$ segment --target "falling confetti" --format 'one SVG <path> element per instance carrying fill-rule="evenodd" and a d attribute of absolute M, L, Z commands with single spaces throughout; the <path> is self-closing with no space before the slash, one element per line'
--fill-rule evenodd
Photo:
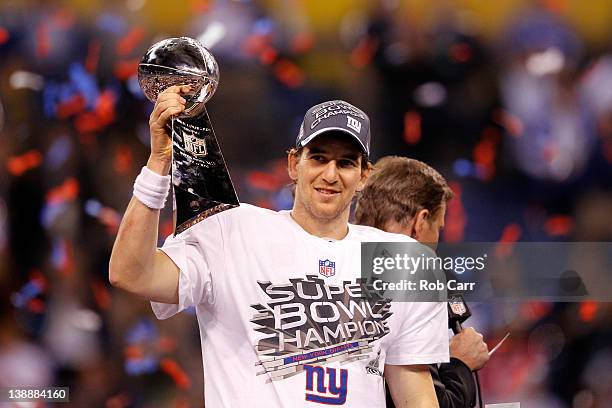
<path fill-rule="evenodd" d="M 2 27 L 0 27 L 0 45 L 2 45 L 8 42 L 10 38 L 10 34 L 8 30 L 6 28 Z"/>
<path fill-rule="evenodd" d="M 16 177 L 20 176 L 29 170 L 36 168 L 40 166 L 42 162 L 42 156 L 40 152 L 36 150 L 32 150 L 22 155 L 10 157 L 7 162 L 7 169 L 9 173 Z"/>
<path fill-rule="evenodd" d="M 286 86 L 290 88 L 295 88 L 299 87 L 303 84 L 305 80 L 304 75 L 301 69 L 294 63 L 286 59 L 282 59 L 277 61 L 274 65 L 274 72 L 278 80 Z"/>
<path fill-rule="evenodd" d="M 545 223 L 544 227 L 547 234 L 554 237 L 563 237 L 567 236 L 571 233 L 574 228 L 574 221 L 573 217 L 564 215 L 556 215 L 548 218 Z"/>
<path fill-rule="evenodd" d="M 465 228 L 467 224 L 467 218 L 465 210 L 463 206 L 462 197 L 462 189 L 460 184 L 455 181 L 449 181 L 448 185 L 454 193 L 453 199 L 448 202 L 447 207 L 446 225 L 442 232 L 445 242 L 453 243 L 454 242 L 460 242 L 464 240 L 465 232 Z"/>
<path fill-rule="evenodd" d="M 406 143 L 413 145 L 418 143 L 421 139 L 421 114 L 417 111 L 413 110 L 408 112 L 404 115 L 404 131 L 403 136 Z"/>
<path fill-rule="evenodd" d="M 119 56 L 124 57 L 132 53 L 136 47 L 144 38 L 145 34 L 145 30 L 141 27 L 136 27 L 131 30 L 123 37 L 119 40 L 117 44 L 116 51 Z"/>
<path fill-rule="evenodd" d="M 505 227 L 499 240 L 495 250 L 496 256 L 501 259 L 505 259 L 509 257 L 514 249 L 514 245 L 519 239 L 522 233 L 522 231 L 519 225 L 515 223 L 511 223 Z"/>
<path fill-rule="evenodd" d="M 165 358 L 160 363 L 160 368 L 173 379 L 175 383 L 179 388 L 186 389 L 190 388 L 191 382 L 187 374 L 179 365 L 176 361 L 171 359 Z"/>

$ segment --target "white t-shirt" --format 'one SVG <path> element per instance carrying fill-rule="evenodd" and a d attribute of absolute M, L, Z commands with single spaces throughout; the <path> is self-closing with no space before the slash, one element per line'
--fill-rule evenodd
<path fill-rule="evenodd" d="M 151 303 L 157 318 L 165 319 L 190 306 L 195 307 L 200 330 L 205 382 L 205 405 L 211 407 L 286 407 L 332 405 L 344 405 L 352 407 L 385 407 L 383 372 L 385 364 L 400 365 L 442 362 L 449 360 L 446 304 L 440 303 L 394 303 L 371 294 L 358 283 L 360 272 L 360 242 L 412 241 L 407 237 L 369 227 L 349 225 L 349 234 L 342 240 L 332 242 L 307 233 L 291 217 L 288 211 L 277 212 L 244 204 L 208 218 L 175 237 L 168 237 L 162 249 L 180 268 L 178 305 Z"/>

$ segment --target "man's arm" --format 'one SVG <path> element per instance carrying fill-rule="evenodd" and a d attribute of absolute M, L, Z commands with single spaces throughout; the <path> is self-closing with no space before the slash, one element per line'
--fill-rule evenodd
<path fill-rule="evenodd" d="M 431 376 L 427 365 L 385 365 L 385 369 L 384 374 L 390 390 L 394 403 L 397 408 L 434 408 L 439 407 L 436 396 Z"/>
<path fill-rule="evenodd" d="M 474 407 L 476 399 L 476 385 L 471 371 L 466 365 L 456 358 L 451 358 L 450 363 L 442 363 L 439 368 L 437 365 L 430 365 L 430 370 L 435 390 L 439 404 L 441 408 L 467 408 Z"/>
<path fill-rule="evenodd" d="M 157 249 L 159 216 L 160 210 L 149 208 L 133 196 L 124 215 L 112 250 L 109 268 L 109 279 L 112 285 L 154 301 L 178 304 L 178 287 L 179 269 L 169 257 Z M 151 152 L 147 165 L 148 169 L 161 176 L 166 176 L 170 170 L 172 143 L 165 126 L 170 118 L 185 109 L 185 101 L 180 94 L 190 91 L 188 86 L 174 86 L 159 94 L 149 121 L 151 137 Z"/>
<path fill-rule="evenodd" d="M 431 371 L 438 400 L 442 408 L 468 408 L 475 406 L 476 394 L 476 385 L 471 372 L 478 370 L 484 366 L 489 359 L 488 348 L 481 333 L 476 332 L 472 327 L 467 327 L 451 338 L 449 346 L 451 362 L 441 364 L 439 368 L 433 367 Z"/>

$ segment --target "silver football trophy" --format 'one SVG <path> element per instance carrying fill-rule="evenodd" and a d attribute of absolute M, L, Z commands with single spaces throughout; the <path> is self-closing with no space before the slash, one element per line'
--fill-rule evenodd
<path fill-rule="evenodd" d="M 219 78 L 218 66 L 212 54 L 196 40 L 186 37 L 167 39 L 154 44 L 143 57 L 138 68 L 138 78 L 140 86 L 148 99 L 154 103 L 158 95 L 170 86 L 179 85 L 191 85 L 191 92 L 183 97 L 187 100 L 185 110 L 177 117 L 173 117 L 169 125 L 173 143 L 172 162 L 172 180 L 176 210 L 176 223 L 175 234 L 179 234 L 188 228 L 208 217 L 225 210 L 238 206 L 239 202 L 204 104 L 212 97 L 218 86 Z"/>

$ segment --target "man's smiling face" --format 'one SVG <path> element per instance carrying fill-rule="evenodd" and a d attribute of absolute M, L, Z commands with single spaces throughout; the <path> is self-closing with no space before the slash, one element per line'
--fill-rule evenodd
<path fill-rule="evenodd" d="M 362 153 L 356 142 L 351 137 L 334 132 L 329 132 L 317 137 L 303 148 L 300 155 L 289 154 L 289 175 L 296 183 L 294 210 L 303 211 L 305 215 L 320 221 L 330 221 L 336 219 L 349 211 L 351 201 L 356 191 L 361 190 L 367 178 L 367 171 L 362 170 Z"/>

